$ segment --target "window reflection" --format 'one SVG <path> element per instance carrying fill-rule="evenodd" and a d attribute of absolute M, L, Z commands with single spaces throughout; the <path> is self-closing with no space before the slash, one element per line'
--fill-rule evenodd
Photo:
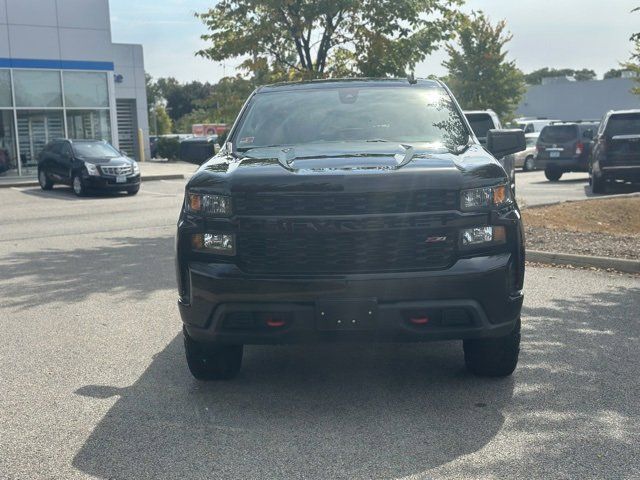
<path fill-rule="evenodd" d="M 62 107 L 62 98 L 60 78 L 60 73 L 57 71 L 39 71 L 15 70 L 13 74 L 16 104 L 17 107 Z"/>
<path fill-rule="evenodd" d="M 78 139 L 95 139 L 111 141 L 111 134 L 109 112 L 108 110 L 67 110 L 67 125 L 69 138 Z"/>
<path fill-rule="evenodd" d="M 23 175 L 35 173 L 38 157 L 44 146 L 50 141 L 60 138 L 64 138 L 64 128 L 62 111 L 38 111 L 20 110 L 17 112 L 18 122 L 18 129 L 21 165 Z"/>
<path fill-rule="evenodd" d="M 65 103 L 67 108 L 71 107 L 104 108 L 109 107 L 108 96 L 107 79 L 106 74 L 102 73 L 88 72 L 64 72 L 63 77 L 65 93 Z"/>
<path fill-rule="evenodd" d="M 12 107 L 11 85 L 10 74 L 9 70 L 0 70 L 0 108 L 5 107 Z"/>
<path fill-rule="evenodd" d="M 17 174 L 17 170 L 15 132 L 13 118 L 13 112 L 10 110 L 0 110 L 0 175 L 13 175 Z"/>

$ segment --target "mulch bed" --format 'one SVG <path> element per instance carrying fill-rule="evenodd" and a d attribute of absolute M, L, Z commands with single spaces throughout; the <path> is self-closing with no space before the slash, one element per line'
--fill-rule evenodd
<path fill-rule="evenodd" d="M 569 231 L 529 226 L 525 225 L 526 245 L 528 249 L 572 254 L 596 256 L 622 258 L 640 260 L 640 236 L 620 236 L 603 233 Z"/>

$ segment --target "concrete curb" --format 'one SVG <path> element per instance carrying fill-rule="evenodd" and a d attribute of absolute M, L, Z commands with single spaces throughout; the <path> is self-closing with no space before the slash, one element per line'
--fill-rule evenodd
<path fill-rule="evenodd" d="M 183 174 L 160 174 L 158 175 L 147 175 L 142 177 L 142 182 L 156 181 L 163 180 L 175 180 L 179 179 L 182 180 L 187 177 Z M 23 187 L 35 187 L 39 186 L 38 180 L 21 180 L 23 181 L 7 182 L 0 182 L 0 188 Z"/>
<path fill-rule="evenodd" d="M 580 267 L 593 267 L 603 269 L 610 269 L 622 272 L 640 274 L 640 261 L 626 259 L 605 257 L 589 256 L 531 250 L 526 250 L 526 259 L 527 261 L 551 264 L 570 265 Z"/>

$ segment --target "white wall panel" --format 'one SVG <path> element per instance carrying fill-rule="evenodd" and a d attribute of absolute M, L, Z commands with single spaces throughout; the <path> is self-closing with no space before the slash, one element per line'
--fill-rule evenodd
<path fill-rule="evenodd" d="M 6 2 L 6 0 L 0 0 L 0 24 L 6 24 L 7 22 Z"/>
<path fill-rule="evenodd" d="M 56 0 L 6 0 L 8 24 L 45 26 L 57 26 Z"/>
<path fill-rule="evenodd" d="M 135 75 L 135 84 L 136 88 L 143 89 L 146 87 L 145 76 L 145 71 L 143 67 L 137 67 L 134 69 Z"/>
<path fill-rule="evenodd" d="M 11 57 L 16 58 L 40 59 L 53 60 L 60 60 L 60 49 L 57 28 L 53 27 L 14 25 L 9 24 L 9 30 Z"/>
<path fill-rule="evenodd" d="M 106 61 L 112 61 L 112 49 L 108 32 L 103 30 L 92 30 L 59 28 L 61 58 L 67 60 Z"/>
<path fill-rule="evenodd" d="M 116 92 L 120 89 L 136 89 L 135 74 L 135 69 L 131 67 L 120 67 L 116 63 L 114 73 L 117 75 L 122 75 L 123 78 L 121 83 L 116 83 Z"/>
<path fill-rule="evenodd" d="M 108 0 L 57 0 L 58 14 L 58 23 L 60 27 L 95 29 L 109 30 L 110 28 Z"/>
<path fill-rule="evenodd" d="M 9 41 L 8 30 L 8 26 L 0 23 L 0 58 L 6 58 L 10 57 Z"/>
<path fill-rule="evenodd" d="M 143 49 L 142 45 L 132 45 L 134 61 L 134 65 L 136 68 L 140 68 L 144 69 L 144 58 Z"/>
<path fill-rule="evenodd" d="M 112 47 L 113 61 L 116 67 L 135 67 L 134 55 L 132 45 L 122 44 L 113 44 Z"/>

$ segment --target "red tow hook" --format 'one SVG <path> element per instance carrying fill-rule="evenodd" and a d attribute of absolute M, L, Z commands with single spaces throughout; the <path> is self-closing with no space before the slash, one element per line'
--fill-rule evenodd
<path fill-rule="evenodd" d="M 424 325 L 428 323 L 429 322 L 429 318 L 425 316 L 426 317 L 420 317 L 410 318 L 410 322 L 415 325 Z"/>
<path fill-rule="evenodd" d="M 271 327 L 272 328 L 277 328 L 282 327 L 287 323 L 283 320 L 281 320 L 272 318 L 268 318 L 266 322 L 267 326 Z"/>

